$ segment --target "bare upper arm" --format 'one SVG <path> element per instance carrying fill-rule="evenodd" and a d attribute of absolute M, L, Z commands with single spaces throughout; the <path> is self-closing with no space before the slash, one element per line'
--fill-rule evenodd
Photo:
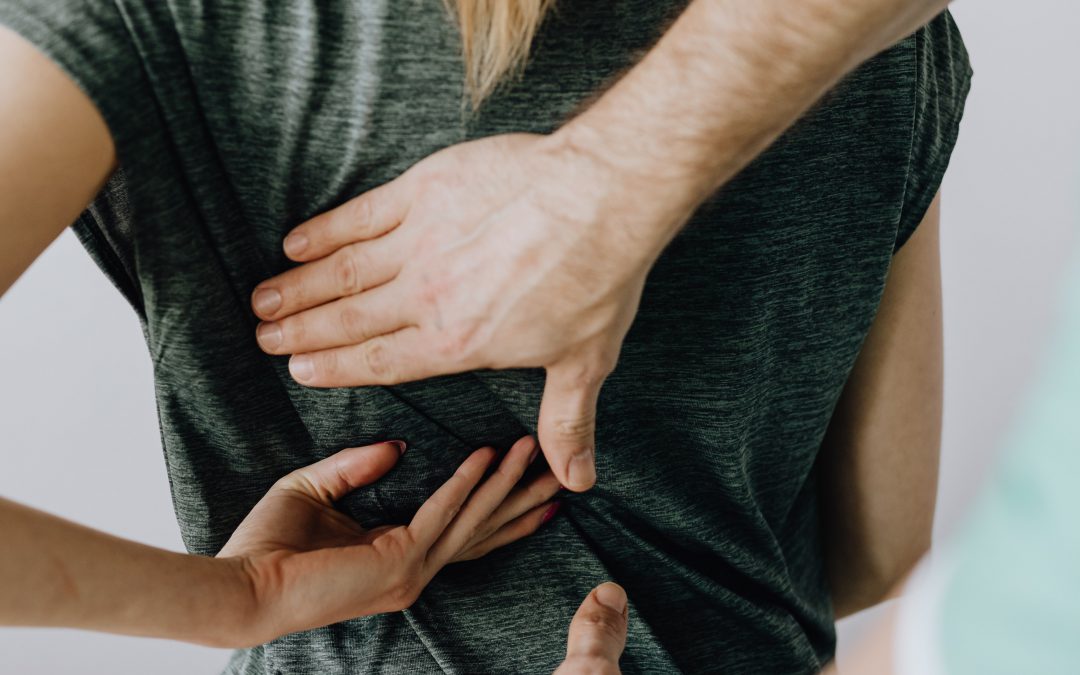
<path fill-rule="evenodd" d="M 0 141 L 0 294 L 4 293 L 41 252 L 85 209 L 107 180 L 115 165 L 115 151 L 110 133 L 96 107 L 63 71 L 33 46 L 6 27 L 0 26 Z"/>
<path fill-rule="evenodd" d="M 943 355 L 941 282 L 939 247 L 940 200 L 938 196 L 915 234 L 894 258 L 879 310 L 834 414 L 820 457 L 821 495 L 826 544 L 838 613 L 845 613 L 843 594 L 849 591 L 860 597 L 860 588 L 839 589 L 839 585 L 866 583 L 866 589 L 890 582 L 888 577 L 904 573 L 929 545 L 936 499 L 942 416 Z"/>

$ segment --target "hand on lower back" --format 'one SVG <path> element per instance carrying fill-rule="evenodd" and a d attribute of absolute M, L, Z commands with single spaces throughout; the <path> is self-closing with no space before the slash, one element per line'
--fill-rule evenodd
<path fill-rule="evenodd" d="M 369 530 L 333 507 L 335 502 L 353 490 L 378 480 L 398 462 L 400 447 L 391 443 L 349 449 L 286 476 L 277 483 L 242 522 L 218 557 L 234 560 L 246 572 L 254 600 L 254 619 L 238 641 L 246 645 L 260 644 L 278 636 L 365 615 L 401 610 L 411 605 L 434 575 L 448 563 L 474 558 L 535 532 L 555 511 L 550 500 L 560 487 L 548 471 L 524 484 L 521 480 L 537 449 L 535 440 L 527 437 L 516 444 L 487 479 L 483 478 L 498 456 L 491 448 L 475 451 L 455 474 L 424 504 L 408 526 L 388 526 Z"/>
<path fill-rule="evenodd" d="M 306 264 L 260 284 L 252 297 L 256 314 L 265 321 L 258 330 L 259 345 L 270 354 L 293 354 L 289 368 L 298 382 L 315 387 L 387 385 L 469 370 L 543 366 L 548 374 L 538 422 L 539 442 L 557 478 L 571 490 L 586 490 L 595 483 L 594 436 L 596 402 L 604 380 L 614 368 L 626 334 L 636 314 L 645 278 L 662 245 L 645 234 L 638 221 L 685 218 L 647 195 L 645 188 L 631 192 L 602 168 L 545 136 L 518 134 L 488 138 L 448 148 L 424 160 L 397 179 L 298 227 L 284 242 L 287 255 Z"/>

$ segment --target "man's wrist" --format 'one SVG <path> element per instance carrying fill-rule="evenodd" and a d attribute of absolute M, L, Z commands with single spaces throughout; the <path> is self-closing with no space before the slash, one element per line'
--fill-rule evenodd
<path fill-rule="evenodd" d="M 814 0 L 796 7 L 776 0 L 749 4 L 728 0 L 696 0 L 645 58 L 589 108 L 551 136 L 566 153 L 592 166 L 602 178 L 601 193 L 610 192 L 615 202 L 627 202 L 644 217 L 627 219 L 625 231 L 613 233 L 630 237 L 634 247 L 657 256 L 700 204 L 753 160 L 849 69 L 898 38 L 945 4 L 945 0 L 919 0 L 900 7 L 885 0 L 853 4 L 835 0 Z"/>
<path fill-rule="evenodd" d="M 705 196 L 694 177 L 677 172 L 667 163 L 646 161 L 643 155 L 621 147 L 616 134 L 606 133 L 585 113 L 549 136 L 549 147 L 565 162 L 573 166 L 574 184 L 588 191 L 587 197 L 597 203 L 596 213 L 604 215 L 596 220 L 610 249 L 619 253 L 633 266 L 650 267 L 655 260 L 683 225 Z M 628 213 L 628 217 L 611 218 L 611 214 Z"/>

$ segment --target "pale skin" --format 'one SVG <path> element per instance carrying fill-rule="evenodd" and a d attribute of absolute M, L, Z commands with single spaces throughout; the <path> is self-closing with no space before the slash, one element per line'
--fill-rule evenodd
<path fill-rule="evenodd" d="M 549 375 L 538 424 L 539 438 L 556 480 L 574 491 L 592 487 L 596 396 L 617 358 L 652 263 L 700 202 L 752 160 L 849 70 L 928 20 L 948 4 L 942 0 L 759 0 L 695 0 L 648 56 L 583 113 L 551 136 L 505 135 L 450 148 L 420 163 L 399 179 L 297 229 L 285 250 L 295 261 L 311 263 L 258 287 L 278 293 L 278 308 L 253 295 L 263 345 L 270 353 L 294 354 L 292 371 L 310 386 L 388 384 L 475 368 L 544 367 Z M 395 608 L 427 581 L 429 568 L 402 593 L 347 587 L 349 599 L 293 625 L 281 613 L 304 568 L 304 584 L 326 583 L 328 597 L 346 569 L 351 578 L 368 563 L 341 552 L 392 541 L 391 534 L 341 547 L 337 531 L 307 541 L 289 541 L 252 521 L 238 531 L 230 557 L 207 559 L 168 553 L 109 537 L 8 502 L 0 502 L 0 530 L 5 538 L 0 578 L 25 580 L 0 589 L 0 623 L 66 626 L 221 644 L 252 644 L 275 633 Z M 897 270 L 910 251 L 916 271 L 936 262 L 936 233 L 931 243 L 902 250 L 885 298 L 897 297 L 882 337 L 869 339 L 851 386 L 882 398 L 890 380 L 889 399 L 855 405 L 831 428 L 827 472 L 862 482 L 837 508 L 851 510 L 825 527 L 843 539 L 828 548 L 838 608 L 851 612 L 884 596 L 892 574 L 926 546 L 932 509 L 940 406 L 919 396 L 940 391 L 940 348 L 903 317 L 940 316 L 939 307 L 918 292 L 928 290 Z M 0 292 L 4 291 L 100 190 L 117 163 L 110 134 L 93 105 L 60 71 L 10 31 L 0 31 L 0 147 Z M 435 558 L 444 565 L 518 522 L 538 526 L 546 496 L 503 523 L 500 509 L 524 494 L 504 480 L 488 491 L 483 508 L 464 509 L 419 545 L 433 551 L 453 532 L 454 554 Z M 470 505 L 485 487 L 476 471 L 489 449 L 473 456 L 445 488 Z M 305 509 L 329 513 L 317 490 L 295 505 L 273 492 L 261 503 L 305 517 Z M 47 570 L 76 558 L 85 563 L 67 577 L 76 594 L 58 592 Z M 268 560 L 270 541 L 283 544 L 271 574 L 253 574 L 236 559 Z M 465 517 L 489 538 L 463 542 L 455 523 Z M 389 462 L 386 447 L 351 450 L 369 462 Z M 901 441 L 873 431 L 877 425 L 906 430 Z M 889 472 L 874 468 L 876 460 L 901 453 Z M 237 597 L 244 612 L 230 614 L 221 599 Z M 859 547 L 857 560 L 835 559 L 846 548 Z M 907 358 L 927 365 L 905 372 Z M 190 594 L 199 585 L 215 592 Z"/>
<path fill-rule="evenodd" d="M 592 591 L 575 615 L 569 633 L 567 658 L 555 675 L 617 675 L 621 672 L 619 661 L 626 644 L 627 631 L 626 596 L 624 591 L 614 584 L 606 584 Z M 894 607 L 874 628 L 870 635 L 859 644 L 841 669 L 833 662 L 822 671 L 823 675 L 890 675 L 895 672 L 895 648 L 894 639 L 897 613 Z"/>

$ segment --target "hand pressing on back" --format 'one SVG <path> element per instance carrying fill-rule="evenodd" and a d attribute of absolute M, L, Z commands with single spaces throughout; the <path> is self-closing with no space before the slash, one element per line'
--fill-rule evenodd
<path fill-rule="evenodd" d="M 609 582 L 599 586 L 587 596 L 576 613 L 569 628 L 566 658 L 554 675 L 620 675 L 619 661 L 625 647 L 628 628 L 628 600 L 625 592 L 619 585 Z"/>
<path fill-rule="evenodd" d="M 409 607 L 439 570 L 449 563 L 472 559 L 531 534 L 555 513 L 552 499 L 560 486 L 549 471 L 524 483 L 522 479 L 538 448 L 534 439 L 525 438 L 516 443 L 490 476 L 484 477 L 499 457 L 490 447 L 475 451 L 448 481 L 426 501 L 409 524 L 368 529 L 333 507 L 346 494 L 378 480 L 396 464 L 401 454 L 398 444 L 388 443 L 346 450 L 281 478 L 238 527 L 217 558 L 232 562 L 250 589 L 251 620 L 226 642 L 232 647 L 259 645 L 279 636 L 366 615 L 396 611 Z"/>
<path fill-rule="evenodd" d="M 595 484 L 594 433 L 597 399 L 603 382 L 616 365 L 622 344 L 636 314 L 647 274 L 670 234 L 689 216 L 689 208 L 667 206 L 645 182 L 635 186 L 606 166 L 553 136 L 515 135 L 496 136 L 451 147 L 428 157 L 397 179 L 297 227 L 284 241 L 289 258 L 306 264 L 259 284 L 252 297 L 255 313 L 264 321 L 256 332 L 260 346 L 270 354 L 291 355 L 290 370 L 297 382 L 314 387 L 388 385 L 476 369 L 545 367 L 547 379 L 537 424 L 540 446 L 563 486 L 579 492 Z M 655 228 L 655 222 L 673 223 L 670 228 Z"/>

